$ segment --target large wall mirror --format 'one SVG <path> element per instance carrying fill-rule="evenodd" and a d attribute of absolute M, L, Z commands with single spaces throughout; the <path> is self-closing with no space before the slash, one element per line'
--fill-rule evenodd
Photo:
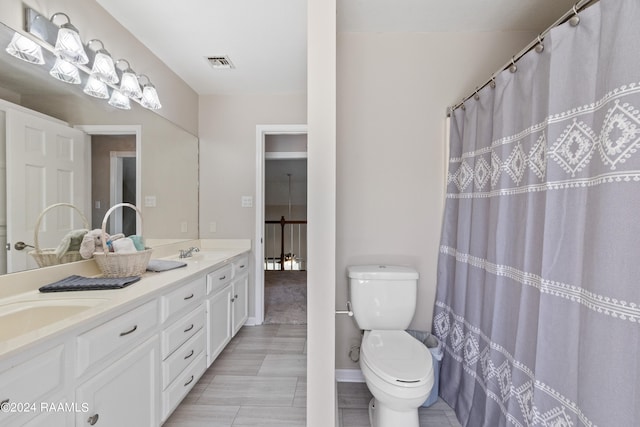
<path fill-rule="evenodd" d="M 92 228 L 99 228 L 106 212 L 117 201 L 135 201 L 142 214 L 142 221 L 132 212 L 115 213 L 109 220 L 109 227 L 130 234 L 136 229 L 123 230 L 132 220 L 147 240 L 169 240 L 198 239 L 198 138 L 157 114 L 135 103 L 130 110 L 119 110 L 82 92 L 83 85 L 72 85 L 58 81 L 49 75 L 53 56 L 46 60 L 49 65 L 34 65 L 12 57 L 5 52 L 5 47 L 10 43 L 14 30 L 0 23 L 0 154 L 0 243 L 4 252 L 0 253 L 0 274 L 37 266 L 28 248 L 18 251 L 15 247 L 17 240 L 33 246 L 35 226 L 39 216 L 52 203 L 67 202 L 77 206 Z M 78 192 L 69 173 L 47 178 L 27 166 L 30 161 L 19 156 L 19 161 L 7 161 L 7 152 L 14 160 L 26 142 L 15 129 L 32 129 L 24 120 L 31 120 L 30 115 L 43 120 L 44 126 L 50 121 L 79 133 L 83 150 L 79 156 L 71 150 L 63 154 L 83 160 L 77 167 L 83 177 L 77 185 L 87 188 Z M 57 225 L 84 228 L 81 219 L 73 219 L 76 214 L 61 208 L 60 213 L 52 211 L 40 228 L 42 237 L 39 242 L 41 248 L 57 247 L 61 237 L 53 232 L 49 238 L 47 232 Z M 24 223 L 25 233 L 19 234 L 13 231 L 20 222 Z M 127 193 L 126 183 L 130 183 L 134 179 L 134 194 Z M 44 187 L 52 196 L 41 196 Z"/>

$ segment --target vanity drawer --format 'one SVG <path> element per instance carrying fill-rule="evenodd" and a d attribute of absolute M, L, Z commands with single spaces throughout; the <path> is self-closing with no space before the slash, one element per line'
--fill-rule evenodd
<path fill-rule="evenodd" d="M 218 290 L 223 288 L 232 279 L 233 269 L 232 265 L 230 264 L 212 272 L 207 275 L 207 294 L 210 294 Z"/>
<path fill-rule="evenodd" d="M 232 263 L 233 269 L 233 276 L 234 278 L 239 276 L 248 272 L 249 264 L 249 258 L 246 254 L 240 258 Z"/>
<path fill-rule="evenodd" d="M 157 301 L 153 300 L 138 307 L 99 326 L 77 337 L 77 375 L 81 374 L 94 363 L 120 350 L 130 349 L 136 346 L 147 334 L 151 330 L 156 327 L 158 316 Z"/>
<path fill-rule="evenodd" d="M 168 416 L 177 406 L 191 389 L 192 389 L 204 372 L 206 368 L 206 361 L 205 352 L 202 352 L 192 363 L 187 369 L 185 369 L 167 389 L 162 392 L 162 421 L 166 420 Z"/>
<path fill-rule="evenodd" d="M 184 369 L 192 363 L 202 353 L 205 348 L 205 337 L 204 330 L 201 329 L 166 360 L 162 363 L 163 381 L 163 389 L 166 389 Z"/>
<path fill-rule="evenodd" d="M 203 304 L 192 313 L 177 321 L 162 332 L 162 358 L 165 359 L 173 352 L 197 332 L 203 328 L 206 321 L 206 315 L 204 306 Z"/>
<path fill-rule="evenodd" d="M 184 284 L 175 290 L 161 297 L 162 311 L 163 314 L 162 319 L 163 322 L 189 305 L 194 304 L 201 303 L 204 296 L 206 287 L 205 282 L 205 277 L 203 276 Z"/>
<path fill-rule="evenodd" d="M 0 411 L 0 425 L 6 425 L 5 421 L 19 413 L 23 419 L 30 415 L 25 412 L 34 412 L 33 408 L 23 406 L 35 404 L 35 412 L 40 411 L 40 401 L 47 400 L 55 390 L 63 385 L 65 372 L 64 353 L 64 346 L 60 345 L 26 361 L 13 366 L 0 374 L 0 401 L 8 403 L 7 410 Z"/>

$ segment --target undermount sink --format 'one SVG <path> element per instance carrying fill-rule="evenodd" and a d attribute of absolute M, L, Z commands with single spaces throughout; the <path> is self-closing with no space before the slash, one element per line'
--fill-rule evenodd
<path fill-rule="evenodd" d="M 105 299 L 60 299 L 58 300 L 44 300 L 24 301 L 0 305 L 0 341 L 11 339 L 63 320 L 90 309 L 95 306 L 106 301 Z"/>

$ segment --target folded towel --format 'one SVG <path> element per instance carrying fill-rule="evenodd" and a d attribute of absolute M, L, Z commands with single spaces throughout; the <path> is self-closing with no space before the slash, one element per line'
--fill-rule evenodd
<path fill-rule="evenodd" d="M 188 265 L 184 262 L 170 260 L 152 259 L 148 262 L 147 271 L 160 272 L 178 268 Z"/>
<path fill-rule="evenodd" d="M 140 276 L 132 276 L 121 278 L 94 278 L 74 275 L 39 288 L 39 292 L 51 292 L 74 291 L 94 290 L 117 289 L 123 288 L 140 280 Z"/>
<path fill-rule="evenodd" d="M 133 253 L 137 252 L 137 250 L 134 243 L 131 239 L 127 238 L 122 238 L 117 240 L 111 241 L 115 252 L 124 254 L 129 253 Z"/>
<path fill-rule="evenodd" d="M 65 235 L 58 246 L 54 252 L 58 259 L 62 258 L 67 252 L 72 251 L 79 251 L 84 237 L 88 232 L 90 230 L 84 229 L 77 229 L 69 232 Z"/>
<path fill-rule="evenodd" d="M 144 242 L 143 241 L 143 237 L 138 235 L 132 235 L 127 237 L 132 240 L 135 246 L 138 251 L 142 251 L 145 250 Z"/>

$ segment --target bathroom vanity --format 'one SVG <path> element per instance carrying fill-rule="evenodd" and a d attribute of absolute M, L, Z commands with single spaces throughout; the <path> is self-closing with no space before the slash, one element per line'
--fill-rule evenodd
<path fill-rule="evenodd" d="M 248 318 L 249 250 L 248 246 L 220 249 L 205 249 L 185 259 L 186 267 L 160 273 L 146 273 L 140 281 L 122 289 L 40 294 L 38 287 L 48 282 L 30 283 L 27 290 L 0 298 L 0 426 L 128 426 L 137 427 L 161 425 Z"/>

